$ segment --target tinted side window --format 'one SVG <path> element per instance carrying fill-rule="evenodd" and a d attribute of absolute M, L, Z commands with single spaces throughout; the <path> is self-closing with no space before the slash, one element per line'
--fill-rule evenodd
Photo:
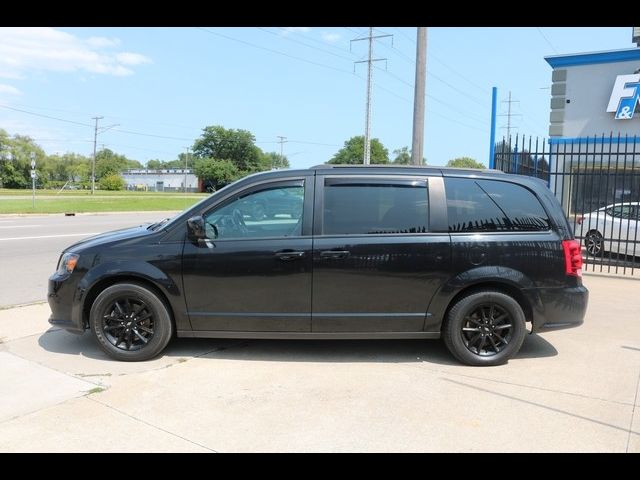
<path fill-rule="evenodd" d="M 428 199 L 426 182 L 413 182 L 413 184 L 391 184 L 341 183 L 325 185 L 324 194 L 323 234 L 349 234 L 426 233 L 428 228 Z"/>
<path fill-rule="evenodd" d="M 623 206 L 618 206 L 607 209 L 607 214 L 616 218 L 628 219 L 632 217 L 632 207 L 628 205 Z"/>
<path fill-rule="evenodd" d="M 513 230 L 520 231 L 543 231 L 551 228 L 548 216 L 537 197 L 529 190 L 523 186 L 507 182 L 487 180 L 478 180 L 477 183 L 506 214 L 511 224 Z"/>
<path fill-rule="evenodd" d="M 456 232 L 517 231 L 535 231 L 548 230 L 550 226 L 548 216 L 534 194 L 527 189 L 518 185 L 500 181 L 453 178 L 444 178 L 445 184 L 449 225 L 449 231 Z"/>
<path fill-rule="evenodd" d="M 299 236 L 302 231 L 302 217 L 304 198 L 304 186 L 286 185 L 285 186 L 269 187 L 240 196 L 222 206 L 217 207 L 204 216 L 207 238 L 213 239 L 276 237 Z"/>

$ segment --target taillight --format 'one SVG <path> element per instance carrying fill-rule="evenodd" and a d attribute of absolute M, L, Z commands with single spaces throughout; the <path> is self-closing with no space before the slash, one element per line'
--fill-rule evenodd
<path fill-rule="evenodd" d="M 563 240 L 562 243 L 565 261 L 565 275 L 578 276 L 578 277 L 582 275 L 581 269 L 583 264 L 580 242 L 574 239 L 575 240 Z"/>
<path fill-rule="evenodd" d="M 579 216 L 576 218 L 577 224 L 582 225 L 582 224 L 584 220 L 584 216 Z"/>

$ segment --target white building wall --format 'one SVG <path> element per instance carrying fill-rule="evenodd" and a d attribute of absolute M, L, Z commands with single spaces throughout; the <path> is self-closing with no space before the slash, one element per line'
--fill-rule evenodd
<path fill-rule="evenodd" d="M 186 176 L 186 183 L 187 191 L 198 191 L 198 178 L 189 169 L 185 175 L 184 170 L 176 169 L 171 170 L 131 170 L 121 173 L 127 189 L 144 189 L 152 191 L 178 191 L 184 189 L 185 179 Z"/>

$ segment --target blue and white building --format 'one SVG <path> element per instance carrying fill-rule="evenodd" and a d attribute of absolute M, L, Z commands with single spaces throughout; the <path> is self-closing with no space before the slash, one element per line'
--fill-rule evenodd
<path fill-rule="evenodd" d="M 580 170 L 598 171 L 604 158 L 607 168 L 606 175 L 619 175 L 621 171 L 634 173 L 637 169 L 639 182 L 635 181 L 636 175 L 632 175 L 633 181 L 622 188 L 614 182 L 601 186 L 592 194 L 615 202 L 632 200 L 640 195 L 640 48 L 548 56 L 544 58 L 552 68 L 549 134 L 551 173 L 550 187 L 566 204 L 567 211 L 576 210 L 569 205 L 570 191 L 578 189 L 581 181 Z"/>

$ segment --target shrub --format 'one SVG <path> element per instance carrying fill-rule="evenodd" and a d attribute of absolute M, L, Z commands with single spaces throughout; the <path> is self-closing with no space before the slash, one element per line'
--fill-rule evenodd
<path fill-rule="evenodd" d="M 99 188 L 105 190 L 113 190 L 111 191 L 123 190 L 125 186 L 125 181 L 120 175 L 116 174 L 111 174 L 101 178 L 99 182 Z"/>

